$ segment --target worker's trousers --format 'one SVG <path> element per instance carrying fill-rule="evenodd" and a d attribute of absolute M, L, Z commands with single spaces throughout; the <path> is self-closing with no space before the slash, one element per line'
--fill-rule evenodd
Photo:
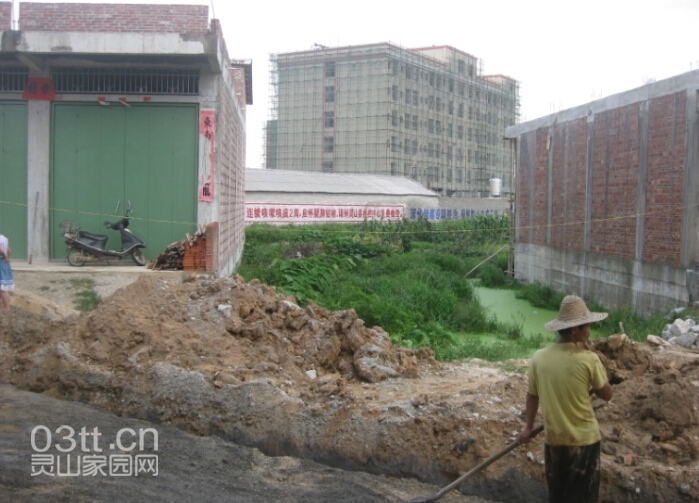
<path fill-rule="evenodd" d="M 545 456 L 546 476 L 549 494 L 548 503 L 597 503 L 599 495 L 600 473 L 600 442 L 586 446 L 553 446 L 545 445 Z"/>

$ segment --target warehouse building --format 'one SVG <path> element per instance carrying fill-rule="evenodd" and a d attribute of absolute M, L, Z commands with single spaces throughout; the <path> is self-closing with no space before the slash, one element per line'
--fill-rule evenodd
<path fill-rule="evenodd" d="M 252 103 L 250 63 L 230 60 L 218 20 L 209 20 L 208 7 L 197 5 L 147 5 L 20 3 L 18 20 L 12 20 L 12 3 L 0 1 L 0 27 L 2 34 L 0 65 L 0 227 L 9 238 L 16 258 L 38 262 L 65 258 L 65 245 L 59 231 L 60 221 L 73 220 L 92 233 L 103 233 L 102 221 L 120 218 L 129 206 L 133 209 L 132 231 L 147 243 L 146 257 L 152 259 L 169 244 L 206 226 L 215 244 L 207 268 L 222 274 L 231 273 L 241 258 L 244 237 L 245 106 Z M 111 231 L 108 246 L 119 248 L 119 235 Z"/>
<path fill-rule="evenodd" d="M 519 88 L 514 79 L 500 75 L 482 75 L 482 66 L 476 57 L 449 46 L 408 49 L 389 43 L 331 48 L 317 46 L 314 50 L 271 55 L 271 115 L 266 128 L 265 167 L 269 169 L 292 170 L 332 173 L 355 173 L 410 178 L 444 197 L 487 197 L 491 179 L 502 181 L 502 194 L 508 197 L 512 190 L 513 155 L 508 142 L 503 141 L 505 128 L 518 122 Z"/>
<path fill-rule="evenodd" d="M 298 224 L 343 223 L 357 223 L 366 220 L 395 221 L 410 217 L 411 212 L 416 219 L 417 208 L 433 212 L 438 211 L 438 195 L 414 181 L 405 178 L 369 175 L 317 173 L 279 170 L 247 169 L 246 174 L 246 190 L 245 215 L 246 223 Z"/>
<path fill-rule="evenodd" d="M 699 191 L 698 160 L 699 116 L 698 107 L 699 71 L 693 71 L 508 128 L 507 135 L 516 142 L 517 166 L 515 267 L 517 279 L 527 282 L 538 281 L 559 291 L 571 292 L 612 306 L 633 306 L 644 312 L 659 312 L 699 300 L 699 232 Z"/>

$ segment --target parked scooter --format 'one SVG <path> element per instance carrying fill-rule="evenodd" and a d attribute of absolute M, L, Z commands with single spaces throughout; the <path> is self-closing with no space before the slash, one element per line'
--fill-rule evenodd
<path fill-rule="evenodd" d="M 78 267 L 89 261 L 97 261 L 104 260 L 108 263 L 112 260 L 121 260 L 130 256 L 137 265 L 142 266 L 147 262 L 141 249 L 146 247 L 145 243 L 137 237 L 128 229 L 130 209 L 126 216 L 119 221 L 112 223 L 105 221 L 104 226 L 120 232 L 122 245 L 120 251 L 111 250 L 106 248 L 108 235 L 98 235 L 80 230 L 79 224 L 71 221 L 65 221 L 61 223 L 61 233 L 66 240 L 67 248 L 67 259 L 70 265 Z"/>

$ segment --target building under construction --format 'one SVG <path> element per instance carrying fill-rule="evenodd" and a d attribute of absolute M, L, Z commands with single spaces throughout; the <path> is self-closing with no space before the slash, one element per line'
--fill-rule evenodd
<path fill-rule="evenodd" d="M 331 173 L 363 173 L 409 177 L 444 196 L 464 197 L 488 195 L 492 179 L 496 181 L 502 195 L 511 193 L 513 157 L 508 142 L 503 141 L 505 128 L 518 122 L 519 96 L 517 80 L 501 75 L 483 75 L 476 57 L 449 46 L 408 49 L 389 43 L 331 48 L 319 46 L 314 50 L 271 55 L 271 110 L 266 129 L 265 164 L 268 169 L 319 171 Z"/>

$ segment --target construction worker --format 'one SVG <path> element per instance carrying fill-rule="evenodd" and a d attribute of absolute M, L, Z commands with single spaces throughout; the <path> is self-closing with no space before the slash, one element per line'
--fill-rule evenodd
<path fill-rule="evenodd" d="M 526 398 L 526 426 L 516 439 L 521 445 L 530 442 L 538 409 L 541 403 L 544 420 L 545 444 L 545 466 L 549 497 L 548 503 L 596 503 L 598 499 L 600 476 L 600 445 L 601 437 L 592 406 L 592 392 L 607 402 L 612 398 L 612 390 L 599 357 L 582 346 L 589 338 L 591 324 L 607 318 L 608 313 L 591 313 L 583 300 L 576 296 L 570 295 L 563 298 L 557 318 L 543 325 L 546 330 L 559 333 L 559 341 L 536 352 L 532 358 L 528 373 L 528 392 Z"/>

